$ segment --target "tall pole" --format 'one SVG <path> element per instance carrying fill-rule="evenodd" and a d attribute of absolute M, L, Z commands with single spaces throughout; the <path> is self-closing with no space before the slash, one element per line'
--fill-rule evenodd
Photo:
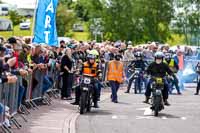
<path fill-rule="evenodd" d="M 34 34 L 35 23 L 36 17 L 36 12 L 38 5 L 39 0 L 36 0 L 35 2 L 35 6 L 33 19 L 32 30 L 31 35 L 33 38 Z"/>

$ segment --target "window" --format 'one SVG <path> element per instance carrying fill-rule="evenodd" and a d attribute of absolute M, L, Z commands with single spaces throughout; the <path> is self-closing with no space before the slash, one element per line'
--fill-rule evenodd
<path fill-rule="evenodd" d="M 6 7 L 2 7 L 2 11 L 8 11 L 8 8 Z"/>

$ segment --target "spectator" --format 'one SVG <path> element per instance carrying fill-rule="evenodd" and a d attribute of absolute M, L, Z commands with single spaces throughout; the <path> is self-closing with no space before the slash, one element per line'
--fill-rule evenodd
<path fill-rule="evenodd" d="M 61 69 L 62 75 L 63 85 L 61 91 L 61 99 L 63 100 L 67 99 L 65 100 L 70 100 L 72 99 L 71 95 L 72 83 L 72 76 L 73 78 L 72 69 L 73 65 L 72 56 L 71 49 L 67 48 L 65 52 L 63 58 L 62 56 L 61 65 Z"/>

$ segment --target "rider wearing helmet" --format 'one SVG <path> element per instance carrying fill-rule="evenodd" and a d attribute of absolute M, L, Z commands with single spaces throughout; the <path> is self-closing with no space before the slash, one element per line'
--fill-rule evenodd
<path fill-rule="evenodd" d="M 144 72 L 146 67 L 147 67 L 147 62 L 143 60 L 143 56 L 142 52 L 136 52 L 134 55 L 136 59 L 137 60 L 132 61 L 130 65 L 128 65 L 128 68 L 132 68 L 132 69 L 136 68 L 141 69 L 141 72 Z M 129 81 L 127 89 L 128 90 L 124 93 L 129 93 L 130 91 L 131 86 L 134 79 L 134 76 L 132 76 Z M 140 85 L 142 78 L 140 76 L 138 83 L 139 82 Z M 137 94 L 136 90 L 135 91 Z M 138 86 L 140 87 L 142 86 Z"/>
<path fill-rule="evenodd" d="M 87 61 L 83 63 L 80 73 L 80 75 L 84 75 L 84 74 L 95 78 L 98 77 L 98 76 L 100 72 L 99 66 L 96 62 L 96 55 L 94 55 L 92 51 L 89 51 L 88 55 L 87 56 Z M 94 85 L 93 83 L 94 90 L 94 94 L 93 98 L 94 106 L 95 108 L 99 108 L 98 103 L 98 88 L 95 87 L 97 86 L 96 83 L 99 83 L 95 81 Z M 76 87 L 76 98 L 74 103 L 71 104 L 78 105 L 79 103 L 81 93 L 80 90 L 80 85 L 77 89 Z"/>
<path fill-rule="evenodd" d="M 168 84 L 166 79 L 165 78 L 167 74 L 169 75 L 173 75 L 173 73 L 168 66 L 168 65 L 163 62 L 164 58 L 164 54 L 161 52 L 156 52 L 155 55 L 155 61 L 149 65 L 149 67 L 147 69 L 147 74 L 151 76 L 152 77 L 159 77 L 164 78 L 164 87 L 163 92 L 162 90 L 163 96 L 164 104 L 168 106 L 170 105 L 167 100 L 168 98 Z M 151 94 L 151 87 L 150 87 L 153 81 L 154 80 L 150 79 L 148 84 L 147 87 L 145 94 L 146 98 L 145 103 L 149 103 L 149 101 Z"/>
<path fill-rule="evenodd" d="M 177 94 L 180 95 L 181 95 L 180 89 L 178 83 L 178 79 L 175 74 L 178 72 L 179 68 L 178 64 L 176 62 L 172 57 L 172 54 L 171 53 L 167 53 L 166 52 L 165 57 L 164 63 L 165 63 L 169 66 L 170 70 L 174 73 L 172 81 L 171 80 L 172 83 L 170 87 L 170 92 L 171 94 L 173 90 L 173 86 L 175 86 L 177 91 Z"/>

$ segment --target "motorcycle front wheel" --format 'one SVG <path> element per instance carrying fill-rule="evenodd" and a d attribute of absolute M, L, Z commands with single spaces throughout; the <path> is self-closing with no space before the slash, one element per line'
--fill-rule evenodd
<path fill-rule="evenodd" d="M 80 106 L 79 104 L 80 108 L 80 114 L 84 114 L 86 111 L 86 107 L 87 103 L 86 105 L 87 99 L 87 92 L 82 92 L 80 99 Z"/>
<path fill-rule="evenodd" d="M 160 110 L 161 102 L 161 97 L 157 96 L 155 97 L 154 98 L 154 105 L 153 103 L 154 107 L 154 116 L 156 116 L 157 117 Z"/>
<path fill-rule="evenodd" d="M 91 92 L 89 95 L 87 107 L 87 111 L 90 112 L 91 110 L 92 105 L 93 101 L 93 97 Z"/>

